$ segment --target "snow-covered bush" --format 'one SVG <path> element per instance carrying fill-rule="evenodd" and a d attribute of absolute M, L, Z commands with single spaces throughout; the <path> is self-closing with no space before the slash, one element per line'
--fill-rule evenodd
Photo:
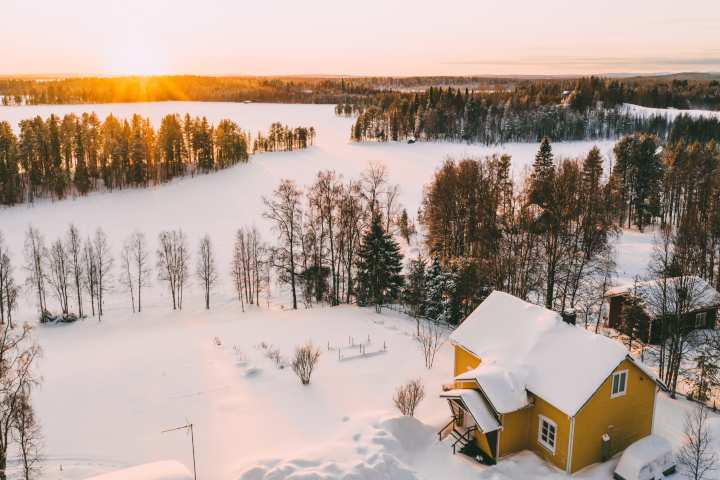
<path fill-rule="evenodd" d="M 317 363 L 321 353 L 319 348 L 315 347 L 311 342 L 305 344 L 296 348 L 294 358 L 291 364 L 293 370 L 300 380 L 303 385 L 309 384 L 312 373 Z"/>
<path fill-rule="evenodd" d="M 401 386 L 397 389 L 393 399 L 395 405 L 402 414 L 406 416 L 414 416 L 415 410 L 420 402 L 424 399 L 425 395 L 424 386 L 421 379 L 415 379 Z"/>
<path fill-rule="evenodd" d="M 44 310 L 40 317 L 40 324 L 53 323 L 72 323 L 76 322 L 79 318 L 75 313 L 71 313 L 55 315 L 48 311 Z"/>

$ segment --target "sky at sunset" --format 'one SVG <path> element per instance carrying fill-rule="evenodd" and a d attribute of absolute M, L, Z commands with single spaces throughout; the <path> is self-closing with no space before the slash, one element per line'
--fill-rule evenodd
<path fill-rule="evenodd" d="M 591 2 L 567 1 L 458 0 L 454 1 L 357 0 L 353 2 L 332 0 L 268 0 L 249 2 L 242 0 L 136 0 L 114 1 L 90 0 L 4 0 L 0 9 L 0 74 L 253 74 L 257 75 L 310 74 L 377 75 L 545 74 L 705 71 L 720 71 L 720 6 L 717 0 L 635 0 Z"/>

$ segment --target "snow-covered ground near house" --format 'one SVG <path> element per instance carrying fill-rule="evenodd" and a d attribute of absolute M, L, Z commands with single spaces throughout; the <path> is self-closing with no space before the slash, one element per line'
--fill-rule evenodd
<path fill-rule="evenodd" d="M 73 324 L 37 328 L 37 337 L 45 352 L 39 368 L 44 381 L 35 396 L 44 434 L 44 479 L 73 480 L 171 457 L 192 468 L 190 438 L 183 432 L 161 433 L 164 429 L 194 423 L 199 479 L 390 479 L 484 478 L 488 479 L 567 478 L 530 453 L 519 454 L 492 468 L 482 468 L 459 456 L 452 456 L 449 445 L 437 442 L 435 432 L 449 420 L 447 403 L 438 397 L 440 386 L 452 379 L 452 352 L 448 345 L 441 350 L 433 370 L 427 371 L 413 334 L 415 322 L 399 314 L 346 306 L 292 311 L 283 308 L 284 292 L 274 291 L 270 305 L 242 312 L 233 295 L 227 267 L 235 228 L 255 224 L 269 241 L 273 237 L 263 216 L 262 195 L 269 195 L 282 178 L 292 178 L 302 186 L 311 183 L 318 170 L 334 169 L 346 177 L 357 177 L 372 161 L 387 165 L 390 181 L 401 185 L 401 201 L 411 214 L 418 210 L 424 186 L 445 157 L 479 156 L 496 152 L 512 154 L 515 174 L 530 164 L 539 145 L 530 143 L 491 147 L 453 143 L 349 143 L 351 119 L 335 117 L 332 106 L 180 102 L 137 104 L 0 107 L 0 119 L 13 123 L 31 116 L 90 111 L 127 117 L 136 112 L 150 117 L 156 125 L 165 113 L 204 115 L 212 122 L 229 117 L 251 132 L 265 130 L 274 121 L 317 128 L 317 144 L 306 150 L 252 156 L 250 163 L 210 175 L 178 180 L 157 188 L 96 194 L 55 203 L 47 201 L 0 210 L 0 228 L 9 243 L 20 278 L 23 238 L 29 223 L 39 228 L 49 242 L 64 234 L 71 221 L 86 235 L 101 226 L 108 234 L 116 257 L 124 238 L 135 229 L 145 232 L 153 250 L 159 230 L 181 227 L 191 239 L 193 254 L 201 235 L 209 232 L 215 245 L 222 278 L 210 312 L 204 311 L 199 290 L 191 285 L 182 312 L 171 312 L 168 294 L 157 280 L 147 293 L 142 314 L 132 314 L 124 292 L 111 293 L 103 323 L 90 319 Z M 266 354 L 277 348 L 287 360 L 296 345 L 309 340 L 324 349 L 311 385 L 303 388 L 288 367 L 279 368 Z M 618 241 L 621 277 L 644 274 L 651 249 L 649 233 L 626 232 Z M 392 404 L 393 391 L 401 382 L 422 377 L 428 392 L 414 419 L 397 417 Z M 683 403 L 661 397 L 656 426 L 677 446 L 681 440 Z M 611 154 L 613 141 L 557 143 L 552 146 L 557 157 L 581 156 L 597 143 L 606 158 Z M 581 473 L 578 478 L 610 478 L 613 461 Z M 26 294 L 17 317 L 34 322 L 34 307 Z M 364 358 L 354 344 L 369 341 Z"/>
<path fill-rule="evenodd" d="M 95 476 L 87 480 L 192 480 L 193 477 L 189 470 L 182 464 L 176 461 L 161 461 L 138 465 L 133 467 Z"/>

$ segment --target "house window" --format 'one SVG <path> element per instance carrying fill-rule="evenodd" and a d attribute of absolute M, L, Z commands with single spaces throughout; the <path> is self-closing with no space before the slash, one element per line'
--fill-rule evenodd
<path fill-rule="evenodd" d="M 538 437 L 538 441 L 541 445 L 554 454 L 555 453 L 557 436 L 557 424 L 545 416 L 540 415 L 539 418 Z"/>
<path fill-rule="evenodd" d="M 706 320 L 707 316 L 707 312 L 700 312 L 695 315 L 695 328 L 705 328 L 707 324 Z"/>
<path fill-rule="evenodd" d="M 627 391 L 627 381 L 628 371 L 624 369 L 623 371 L 615 372 L 612 377 L 612 387 L 611 398 L 613 398 L 625 395 Z"/>

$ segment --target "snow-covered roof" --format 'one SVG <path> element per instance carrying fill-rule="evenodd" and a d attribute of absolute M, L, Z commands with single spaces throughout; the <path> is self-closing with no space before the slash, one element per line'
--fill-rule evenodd
<path fill-rule="evenodd" d="M 462 400 L 479 427 L 484 432 L 491 432 L 499 429 L 500 425 L 495 415 L 490 409 L 481 395 L 478 391 L 469 389 L 457 389 L 446 391 L 441 394 L 441 398 L 456 398 Z"/>
<path fill-rule="evenodd" d="M 176 461 L 158 461 L 160 462 L 149 463 L 92 477 L 85 480 L 192 480 L 193 476 L 185 466 Z"/>
<path fill-rule="evenodd" d="M 666 312 L 673 312 L 675 308 L 675 300 L 679 297 L 678 293 L 683 289 L 688 289 L 691 293 L 685 301 L 689 304 L 683 308 L 692 311 L 712 308 L 720 305 L 720 293 L 703 279 L 696 276 L 687 276 L 683 277 L 674 277 L 665 279 L 666 305 Z M 662 316 L 661 300 L 663 287 L 662 280 L 656 279 L 647 281 L 626 284 L 614 287 L 608 290 L 606 294 L 607 297 L 621 296 L 635 294 L 642 302 L 647 313 L 654 316 Z"/>
<path fill-rule="evenodd" d="M 520 393 L 523 388 L 543 399 L 570 416 L 574 416 L 619 364 L 626 358 L 634 361 L 623 345 L 608 338 L 565 323 L 558 313 L 524 301 L 506 293 L 495 291 L 450 335 L 451 341 L 479 357 L 482 361 L 479 367 L 460 376 L 476 379 L 498 413 L 506 413 L 526 405 L 528 401 Z"/>
<path fill-rule="evenodd" d="M 630 445 L 623 453 L 615 471 L 618 475 L 627 480 L 646 478 L 662 478 L 663 472 L 671 468 L 674 464 L 672 449 L 670 442 L 663 438 L 656 435 L 650 435 Z"/>
<path fill-rule="evenodd" d="M 499 413 L 508 413 L 522 408 L 528 404 L 528 399 L 525 387 L 525 379 L 517 378 L 516 374 L 498 365 L 486 365 L 482 364 L 479 367 L 456 376 L 456 380 L 476 380 L 482 387 L 483 391 L 495 410 Z"/>

